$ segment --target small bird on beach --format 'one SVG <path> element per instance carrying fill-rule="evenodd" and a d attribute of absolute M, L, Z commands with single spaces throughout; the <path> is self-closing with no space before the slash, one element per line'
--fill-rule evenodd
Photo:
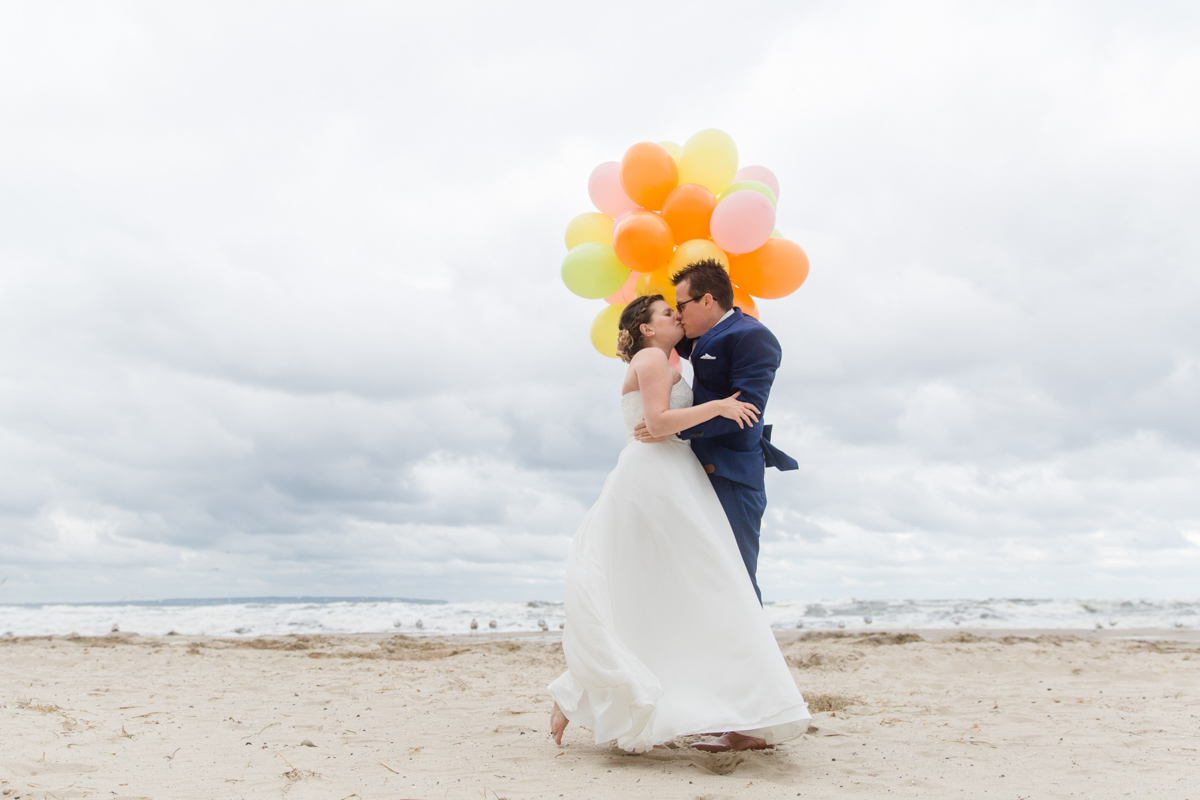
<path fill-rule="evenodd" d="M 471 630 L 478 630 L 478 623 L 476 618 L 472 618 L 469 626 Z"/>
<path fill-rule="evenodd" d="M 493 619 L 494 620 L 490 620 L 488 624 L 489 628 L 494 630 L 498 627 L 498 623 L 497 621 Z"/>
<path fill-rule="evenodd" d="M 415 622 L 415 627 L 419 630 L 423 630 L 424 626 L 423 620 L 419 619 Z"/>
<path fill-rule="evenodd" d="M 114 623 L 111 628 L 111 633 L 118 633 L 120 630 L 118 623 Z"/>
<path fill-rule="evenodd" d="M 839 621 L 836 626 L 840 629 L 844 629 L 846 626 L 844 621 Z"/>
<path fill-rule="evenodd" d="M 865 624 L 867 625 L 871 625 L 874 619 L 870 616 L 864 616 L 863 619 Z"/>
<path fill-rule="evenodd" d="M 403 622 L 400 620 L 396 620 L 392 623 L 394 628 L 399 628 L 403 627 Z"/>
<path fill-rule="evenodd" d="M 542 631 L 548 631 L 548 626 L 547 622 L 543 619 L 539 618 L 537 622 L 538 626 Z"/>
<path fill-rule="evenodd" d="M 804 628 L 804 622 L 801 620 L 796 622 L 795 628 L 800 629 Z"/>

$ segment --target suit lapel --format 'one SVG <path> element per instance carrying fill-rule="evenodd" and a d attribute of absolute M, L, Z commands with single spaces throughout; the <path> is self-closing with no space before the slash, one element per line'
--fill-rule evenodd
<path fill-rule="evenodd" d="M 695 361 L 702 355 L 705 347 L 711 342 L 712 338 L 721 331 L 725 330 L 737 321 L 741 319 L 743 313 L 739 308 L 734 308 L 732 315 L 717 324 L 698 339 L 693 347 L 690 360 Z"/>

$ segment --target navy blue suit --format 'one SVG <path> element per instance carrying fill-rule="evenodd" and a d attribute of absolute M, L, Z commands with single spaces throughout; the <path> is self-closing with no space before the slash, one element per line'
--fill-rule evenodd
<path fill-rule="evenodd" d="M 773 380 L 781 360 L 781 348 L 775 336 L 757 320 L 734 308 L 732 315 L 695 340 L 684 339 L 676 348 L 681 357 L 689 358 L 694 372 L 693 391 L 695 404 L 725 398 L 740 390 L 739 400 L 753 404 L 761 412 L 755 425 L 740 429 L 735 421 L 719 417 L 680 432 L 680 437 L 691 442 L 693 451 L 702 464 L 714 467 L 709 477 L 731 524 L 748 573 L 761 602 L 756 576 L 761 520 L 766 505 L 765 486 L 765 467 L 772 466 L 782 470 L 798 469 L 798 463 L 770 443 L 770 426 L 764 426 L 762 421 Z"/>

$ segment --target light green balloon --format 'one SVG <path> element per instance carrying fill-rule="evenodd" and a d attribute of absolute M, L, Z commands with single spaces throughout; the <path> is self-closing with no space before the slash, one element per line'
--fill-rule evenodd
<path fill-rule="evenodd" d="M 782 234 L 777 228 L 772 231 L 770 238 L 783 238 Z"/>
<path fill-rule="evenodd" d="M 577 245 L 568 252 L 563 261 L 561 270 L 562 278 L 568 289 L 577 295 L 590 299 L 600 299 L 610 296 L 620 289 L 629 278 L 630 269 L 622 264 L 618 258 L 612 245 L 599 242 L 586 242 Z"/>
<path fill-rule="evenodd" d="M 728 195 L 741 190 L 749 190 L 759 192 L 768 198 L 771 202 L 773 206 L 777 206 L 777 199 L 773 191 L 764 183 L 752 180 L 746 180 L 732 184 L 722 191 L 716 198 L 718 203 Z"/>

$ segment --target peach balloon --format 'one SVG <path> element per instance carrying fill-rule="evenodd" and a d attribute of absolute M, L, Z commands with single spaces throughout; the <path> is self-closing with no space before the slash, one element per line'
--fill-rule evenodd
<path fill-rule="evenodd" d="M 719 194 L 717 196 L 717 202 L 719 203 L 726 197 L 737 191 L 748 190 L 757 191 L 767 197 L 771 202 L 773 206 L 777 206 L 777 199 L 770 187 L 761 181 L 746 180 L 733 183 Z"/>
<path fill-rule="evenodd" d="M 674 189 L 666 198 L 662 207 L 662 216 L 670 228 L 675 241 L 685 241 L 693 239 L 707 239 L 710 234 L 710 219 L 716 204 L 715 195 L 705 187 L 695 184 L 683 184 Z"/>
<path fill-rule="evenodd" d="M 588 181 L 588 192 L 591 200 L 597 209 L 605 215 L 616 218 L 639 207 L 625 192 L 620 183 L 620 164 L 614 161 L 601 163 L 592 172 Z"/>
<path fill-rule="evenodd" d="M 633 270 L 644 273 L 652 272 L 665 266 L 672 255 L 674 245 L 670 230 L 666 222 L 658 215 L 649 211 L 637 211 L 617 221 L 613 233 L 613 245 L 618 257 L 623 264 Z"/>
<path fill-rule="evenodd" d="M 727 196 L 719 202 L 713 212 L 710 224 L 712 240 L 729 254 L 747 253 L 759 248 L 769 239 L 776 220 L 775 209 L 769 198 L 754 190 L 740 190 Z"/>
<path fill-rule="evenodd" d="M 641 142 L 630 147 L 621 159 L 620 174 L 621 185 L 627 196 L 643 208 L 657 210 L 662 209 L 663 201 L 678 184 L 678 168 L 675 160 L 667 150 L 655 143 Z"/>
<path fill-rule="evenodd" d="M 632 301 L 637 295 L 635 289 L 636 283 L 641 274 L 636 272 L 631 271 L 625 284 L 615 293 L 603 299 L 610 305 L 617 304 L 625 305 Z"/>
<path fill-rule="evenodd" d="M 809 260 L 804 251 L 795 243 L 783 238 L 770 238 L 763 246 L 751 252 L 739 255 L 730 255 L 730 275 L 732 282 L 746 292 L 758 298 L 775 299 L 789 295 L 803 284 L 809 274 Z"/>
<path fill-rule="evenodd" d="M 728 272 L 730 264 L 728 255 L 712 241 L 707 239 L 693 239 L 682 243 L 677 247 L 670 260 L 667 267 L 668 272 L 672 275 L 676 274 L 689 264 L 708 259 L 716 260 Z"/>
<path fill-rule="evenodd" d="M 779 183 L 777 178 L 771 170 L 763 166 L 755 165 L 748 165 L 738 170 L 735 175 L 732 181 L 737 182 L 750 180 L 757 181 L 767 185 L 772 191 L 777 200 L 779 196 Z"/>

